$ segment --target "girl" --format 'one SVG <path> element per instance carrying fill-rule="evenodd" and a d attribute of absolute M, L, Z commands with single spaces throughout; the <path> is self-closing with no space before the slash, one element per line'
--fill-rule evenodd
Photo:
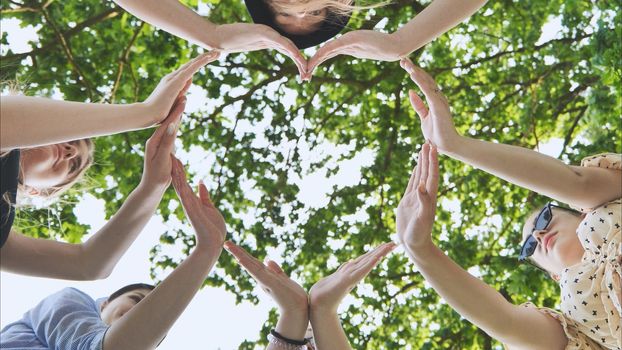
<path fill-rule="evenodd" d="M 144 103 L 124 106 L 53 101 L 48 99 L 18 96 L 2 97 L 2 151 L 6 153 L 2 159 L 1 241 L 1 254 L 0 267 L 5 271 L 43 277 L 81 280 L 100 279 L 108 276 L 118 261 L 151 217 L 170 182 L 171 163 L 170 156 L 173 148 L 176 131 L 185 105 L 185 93 L 190 85 L 192 75 L 204 65 L 217 58 L 218 53 L 210 53 L 196 58 L 164 78 Z M 48 198 L 58 196 L 78 180 L 92 162 L 92 144 L 90 140 L 68 141 L 87 137 L 103 135 L 146 127 L 156 122 L 163 122 L 146 144 L 144 172 L 140 183 L 109 222 L 83 244 L 71 244 L 23 236 L 11 230 L 14 216 L 14 207 L 20 205 L 25 198 L 36 196 Z M 158 115 L 164 110 L 167 114 L 166 119 L 147 120 L 139 111 L 150 112 Z"/>
<path fill-rule="evenodd" d="M 420 119 L 425 138 L 432 144 L 423 145 L 419 163 L 412 175 L 397 212 L 398 237 L 405 245 L 408 254 L 426 279 L 455 310 L 492 336 L 507 345 L 509 349 L 620 349 L 622 345 L 620 333 L 621 252 L 622 176 L 620 155 L 605 154 L 585 159 L 582 167 L 568 166 L 555 159 L 524 148 L 479 141 L 459 135 L 453 125 L 448 103 L 431 77 L 407 60 L 402 60 L 402 66 L 424 93 L 429 105 L 429 110 L 414 92 L 410 90 L 410 100 Z M 435 246 L 430 235 L 434 218 L 438 180 L 437 150 L 516 184 L 580 208 L 584 214 L 562 209 L 550 204 L 530 215 L 523 229 L 525 241 L 521 249 L 520 260 L 531 259 L 560 283 L 561 297 L 561 312 L 531 305 L 516 306 L 506 301 L 500 293 L 464 271 Z"/>
<path fill-rule="evenodd" d="M 0 342 L 4 349 L 154 349 L 159 344 L 198 291 L 220 256 L 226 232 L 226 226 L 223 217 L 211 201 L 205 185 L 200 184 L 198 196 L 194 193 L 186 179 L 183 167 L 178 160 L 173 159 L 172 182 L 186 214 L 196 233 L 196 245 L 188 257 L 156 287 L 145 284 L 134 284 L 123 287 L 107 298 L 96 300 L 75 288 L 67 288 L 46 298 L 35 307 L 26 313 L 22 319 L 6 326 L 0 334 Z"/>
<path fill-rule="evenodd" d="M 303 0 L 299 1 L 279 0 L 245 0 L 248 11 L 256 24 L 238 23 L 218 25 L 208 21 L 176 0 L 143 1 L 137 0 L 114 0 L 122 7 L 139 18 L 174 35 L 197 43 L 208 49 L 214 49 L 230 52 L 240 52 L 264 49 L 275 49 L 288 56 L 296 63 L 301 78 L 310 80 L 313 70 L 324 61 L 337 55 L 345 54 L 360 58 L 388 61 L 395 61 L 408 55 L 470 16 L 485 4 L 486 0 L 435 0 L 417 16 L 394 33 L 387 34 L 369 30 L 356 30 L 347 33 L 318 50 L 308 63 L 299 51 L 326 41 L 338 34 L 347 24 L 352 11 L 369 7 L 354 6 L 354 0 Z"/>

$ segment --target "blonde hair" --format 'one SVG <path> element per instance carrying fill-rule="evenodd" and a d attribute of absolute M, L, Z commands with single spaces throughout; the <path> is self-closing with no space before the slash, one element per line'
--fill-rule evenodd
<path fill-rule="evenodd" d="M 301 0 L 297 1 L 285 0 L 267 0 L 267 4 L 276 12 L 285 12 L 289 13 L 306 12 L 311 12 L 326 9 L 333 14 L 346 16 L 350 15 L 355 11 L 376 8 L 386 5 L 391 1 L 384 1 L 376 4 L 359 6 L 353 5 L 354 1 L 352 0 Z"/>
<path fill-rule="evenodd" d="M 64 181 L 54 186 L 41 189 L 36 189 L 38 193 L 33 195 L 22 182 L 23 177 L 21 165 L 18 181 L 18 185 L 16 202 L 16 206 L 22 205 L 24 201 L 29 202 L 36 198 L 41 199 L 49 203 L 59 198 L 63 194 L 69 190 L 72 186 L 81 181 L 89 167 L 93 164 L 94 145 L 91 139 L 83 139 L 69 142 L 78 142 L 83 141 L 87 147 L 88 153 L 87 157 L 82 163 L 77 171 L 76 171 Z"/>

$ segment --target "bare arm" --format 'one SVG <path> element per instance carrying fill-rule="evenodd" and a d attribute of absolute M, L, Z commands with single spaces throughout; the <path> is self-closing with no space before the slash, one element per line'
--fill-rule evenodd
<path fill-rule="evenodd" d="M 425 45 L 471 16 L 487 2 L 486 0 L 435 0 L 406 24 L 399 29 L 392 35 L 396 37 L 399 46 L 405 51 L 399 57 L 404 57 Z"/>
<path fill-rule="evenodd" d="M 572 166 L 568 165 L 557 159 L 526 148 L 483 141 L 461 136 L 456 139 L 455 145 L 443 152 L 451 157 L 483 170 L 514 184 L 528 189 L 570 205 L 583 208 L 593 208 L 622 196 L 622 172 L 618 170 Z"/>
<path fill-rule="evenodd" d="M 185 97 L 181 96 L 163 125 L 158 128 L 147 142 L 143 177 L 141 182 L 111 219 L 85 243 L 75 245 L 43 239 L 29 238 L 12 232 L 2 249 L 1 269 L 8 271 L 35 276 L 79 280 L 101 279 L 107 277 L 152 216 L 170 182 L 171 164 L 170 154 L 173 148 L 176 132 L 185 104 Z"/>
<path fill-rule="evenodd" d="M 564 349 L 567 342 L 564 332 L 560 323 L 551 317 L 539 312 L 534 308 L 521 307 L 509 303 L 498 291 L 471 275 L 455 263 L 434 245 L 430 243 L 429 247 L 407 248 L 408 254 L 426 280 L 447 303 L 462 316 L 496 339 L 512 348 L 520 349 L 545 350 Z"/>
<path fill-rule="evenodd" d="M 113 0 L 120 6 L 130 13 L 143 20 L 174 35 L 198 44 L 209 50 L 219 50 L 225 52 L 242 52 L 266 49 L 274 49 L 291 58 L 296 65 L 301 76 L 306 73 L 307 62 L 293 42 L 268 26 L 259 24 L 249 23 L 214 24 L 176 0 Z"/>
<path fill-rule="evenodd" d="M 111 326 L 104 338 L 103 349 L 154 349 L 163 338 L 190 302 L 219 258 L 225 238 L 226 230 L 224 219 L 218 210 L 211 201 L 205 185 L 201 184 L 199 188 L 199 196 L 195 195 L 187 182 L 182 165 L 178 160 L 173 160 L 173 184 L 182 203 L 185 212 L 196 232 L 197 244 L 190 256 L 179 265 L 169 276 L 139 303 Z"/>
<path fill-rule="evenodd" d="M 383 244 L 351 261 L 345 262 L 337 271 L 317 282 L 309 291 L 310 319 L 316 344 L 318 350 L 351 350 L 352 348 L 342 326 L 337 312 L 339 305 L 343 299 L 361 280 L 365 278 L 380 261 L 395 248 L 395 244 L 392 242 Z"/>
<path fill-rule="evenodd" d="M 0 150 L 4 152 L 19 148 L 26 148 L 112 134 L 145 128 L 161 122 L 169 115 L 176 100 L 185 93 L 191 83 L 192 77 L 200 68 L 219 57 L 217 53 L 198 56 L 163 78 L 145 102 L 125 105 L 70 102 L 43 98 L 20 96 L 2 96 L 0 106 Z"/>
<path fill-rule="evenodd" d="M 374 30 L 356 30 L 348 32 L 337 38 L 329 41 L 321 47 L 309 61 L 308 65 L 307 74 L 303 75 L 303 79 L 311 80 L 313 70 L 327 60 L 338 55 L 349 55 L 359 58 L 386 61 L 397 61 L 423 46 L 469 17 L 485 4 L 486 0 L 435 0 L 420 13 L 397 31 L 389 34 Z"/>
<path fill-rule="evenodd" d="M 263 263 L 242 248 L 229 241 L 225 243 L 225 249 L 234 256 L 237 261 L 261 286 L 263 290 L 267 293 L 275 300 L 279 307 L 279 318 L 275 330 L 281 335 L 286 338 L 299 341 L 303 340 L 309 323 L 308 310 L 308 299 L 307 294 L 301 286 L 290 278 L 275 261 L 269 260 L 265 263 Z M 270 343 L 265 350 L 275 350 L 282 349 L 283 345 Z"/>
<path fill-rule="evenodd" d="M 407 253 L 426 280 L 457 312 L 495 338 L 504 343 L 517 348 L 534 349 L 563 349 L 567 341 L 562 327 L 556 320 L 533 309 L 516 306 L 505 300 L 501 294 L 478 279 L 472 276 L 455 263 L 433 244 L 431 234 L 436 208 L 438 184 L 438 161 L 436 149 L 425 143 L 419 155 L 419 163 L 413 172 L 397 211 L 397 224 L 398 238 L 404 245 Z"/>
<path fill-rule="evenodd" d="M 215 31 L 218 25 L 211 23 L 208 19 L 201 16 L 181 3 L 177 0 L 113 0 L 120 6 L 130 13 L 143 20 L 174 35 L 189 41 L 195 42 L 208 49 L 219 48 L 216 38 Z"/>
<path fill-rule="evenodd" d="M 151 114 L 143 104 L 139 103 L 122 105 L 61 101 L 45 98 L 22 96 L 2 96 L 0 105 L 2 128 L 0 128 L 1 142 L 0 147 L 2 151 L 7 151 L 17 148 L 26 148 L 92 137 L 107 135 L 149 127 L 156 123 L 155 115 Z"/>
<path fill-rule="evenodd" d="M 411 103 L 420 117 L 422 130 L 425 138 L 437 146 L 440 152 L 490 173 L 512 183 L 574 206 L 585 208 L 592 208 L 622 196 L 622 172 L 618 170 L 569 166 L 559 160 L 525 148 L 477 140 L 459 135 L 454 127 L 448 102 L 438 90 L 433 78 L 407 60 L 401 60 L 402 67 L 408 71 L 411 77 L 424 93 L 429 106 L 429 110 L 415 92 L 410 92 Z"/>
<path fill-rule="evenodd" d="M 2 248 L 0 263 L 3 271 L 40 277 L 74 280 L 89 280 L 106 278 L 152 216 L 154 211 L 161 199 L 162 191 L 154 191 L 138 187 L 128 198 L 123 205 L 111 220 L 87 241 L 81 244 L 72 244 L 50 240 L 27 237 L 12 230 L 6 243 Z"/>

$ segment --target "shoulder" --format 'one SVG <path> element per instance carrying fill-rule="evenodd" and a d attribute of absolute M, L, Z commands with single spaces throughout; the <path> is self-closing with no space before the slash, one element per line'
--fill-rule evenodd
<path fill-rule="evenodd" d="M 601 168 L 618 170 L 622 170 L 622 154 L 610 153 L 603 153 L 594 155 L 583 158 L 581 162 L 581 166 L 586 167 L 597 167 Z"/>
<path fill-rule="evenodd" d="M 95 301 L 87 294 L 75 288 L 65 288 L 45 298 L 41 303 L 31 310 L 31 314 L 35 315 L 47 315 L 54 318 L 59 317 L 61 318 L 70 313 L 91 313 L 98 316 L 98 310 Z"/>

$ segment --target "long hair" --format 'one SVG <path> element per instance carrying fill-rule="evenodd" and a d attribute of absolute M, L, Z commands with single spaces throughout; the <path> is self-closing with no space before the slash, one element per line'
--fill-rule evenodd
<path fill-rule="evenodd" d="M 390 1 L 385 1 L 370 5 L 354 5 L 354 0 L 302 0 L 298 1 L 284 0 L 267 0 L 268 5 L 276 12 L 311 12 L 326 9 L 334 14 L 347 16 L 348 15 L 355 11 L 375 8 L 387 5 Z"/>

